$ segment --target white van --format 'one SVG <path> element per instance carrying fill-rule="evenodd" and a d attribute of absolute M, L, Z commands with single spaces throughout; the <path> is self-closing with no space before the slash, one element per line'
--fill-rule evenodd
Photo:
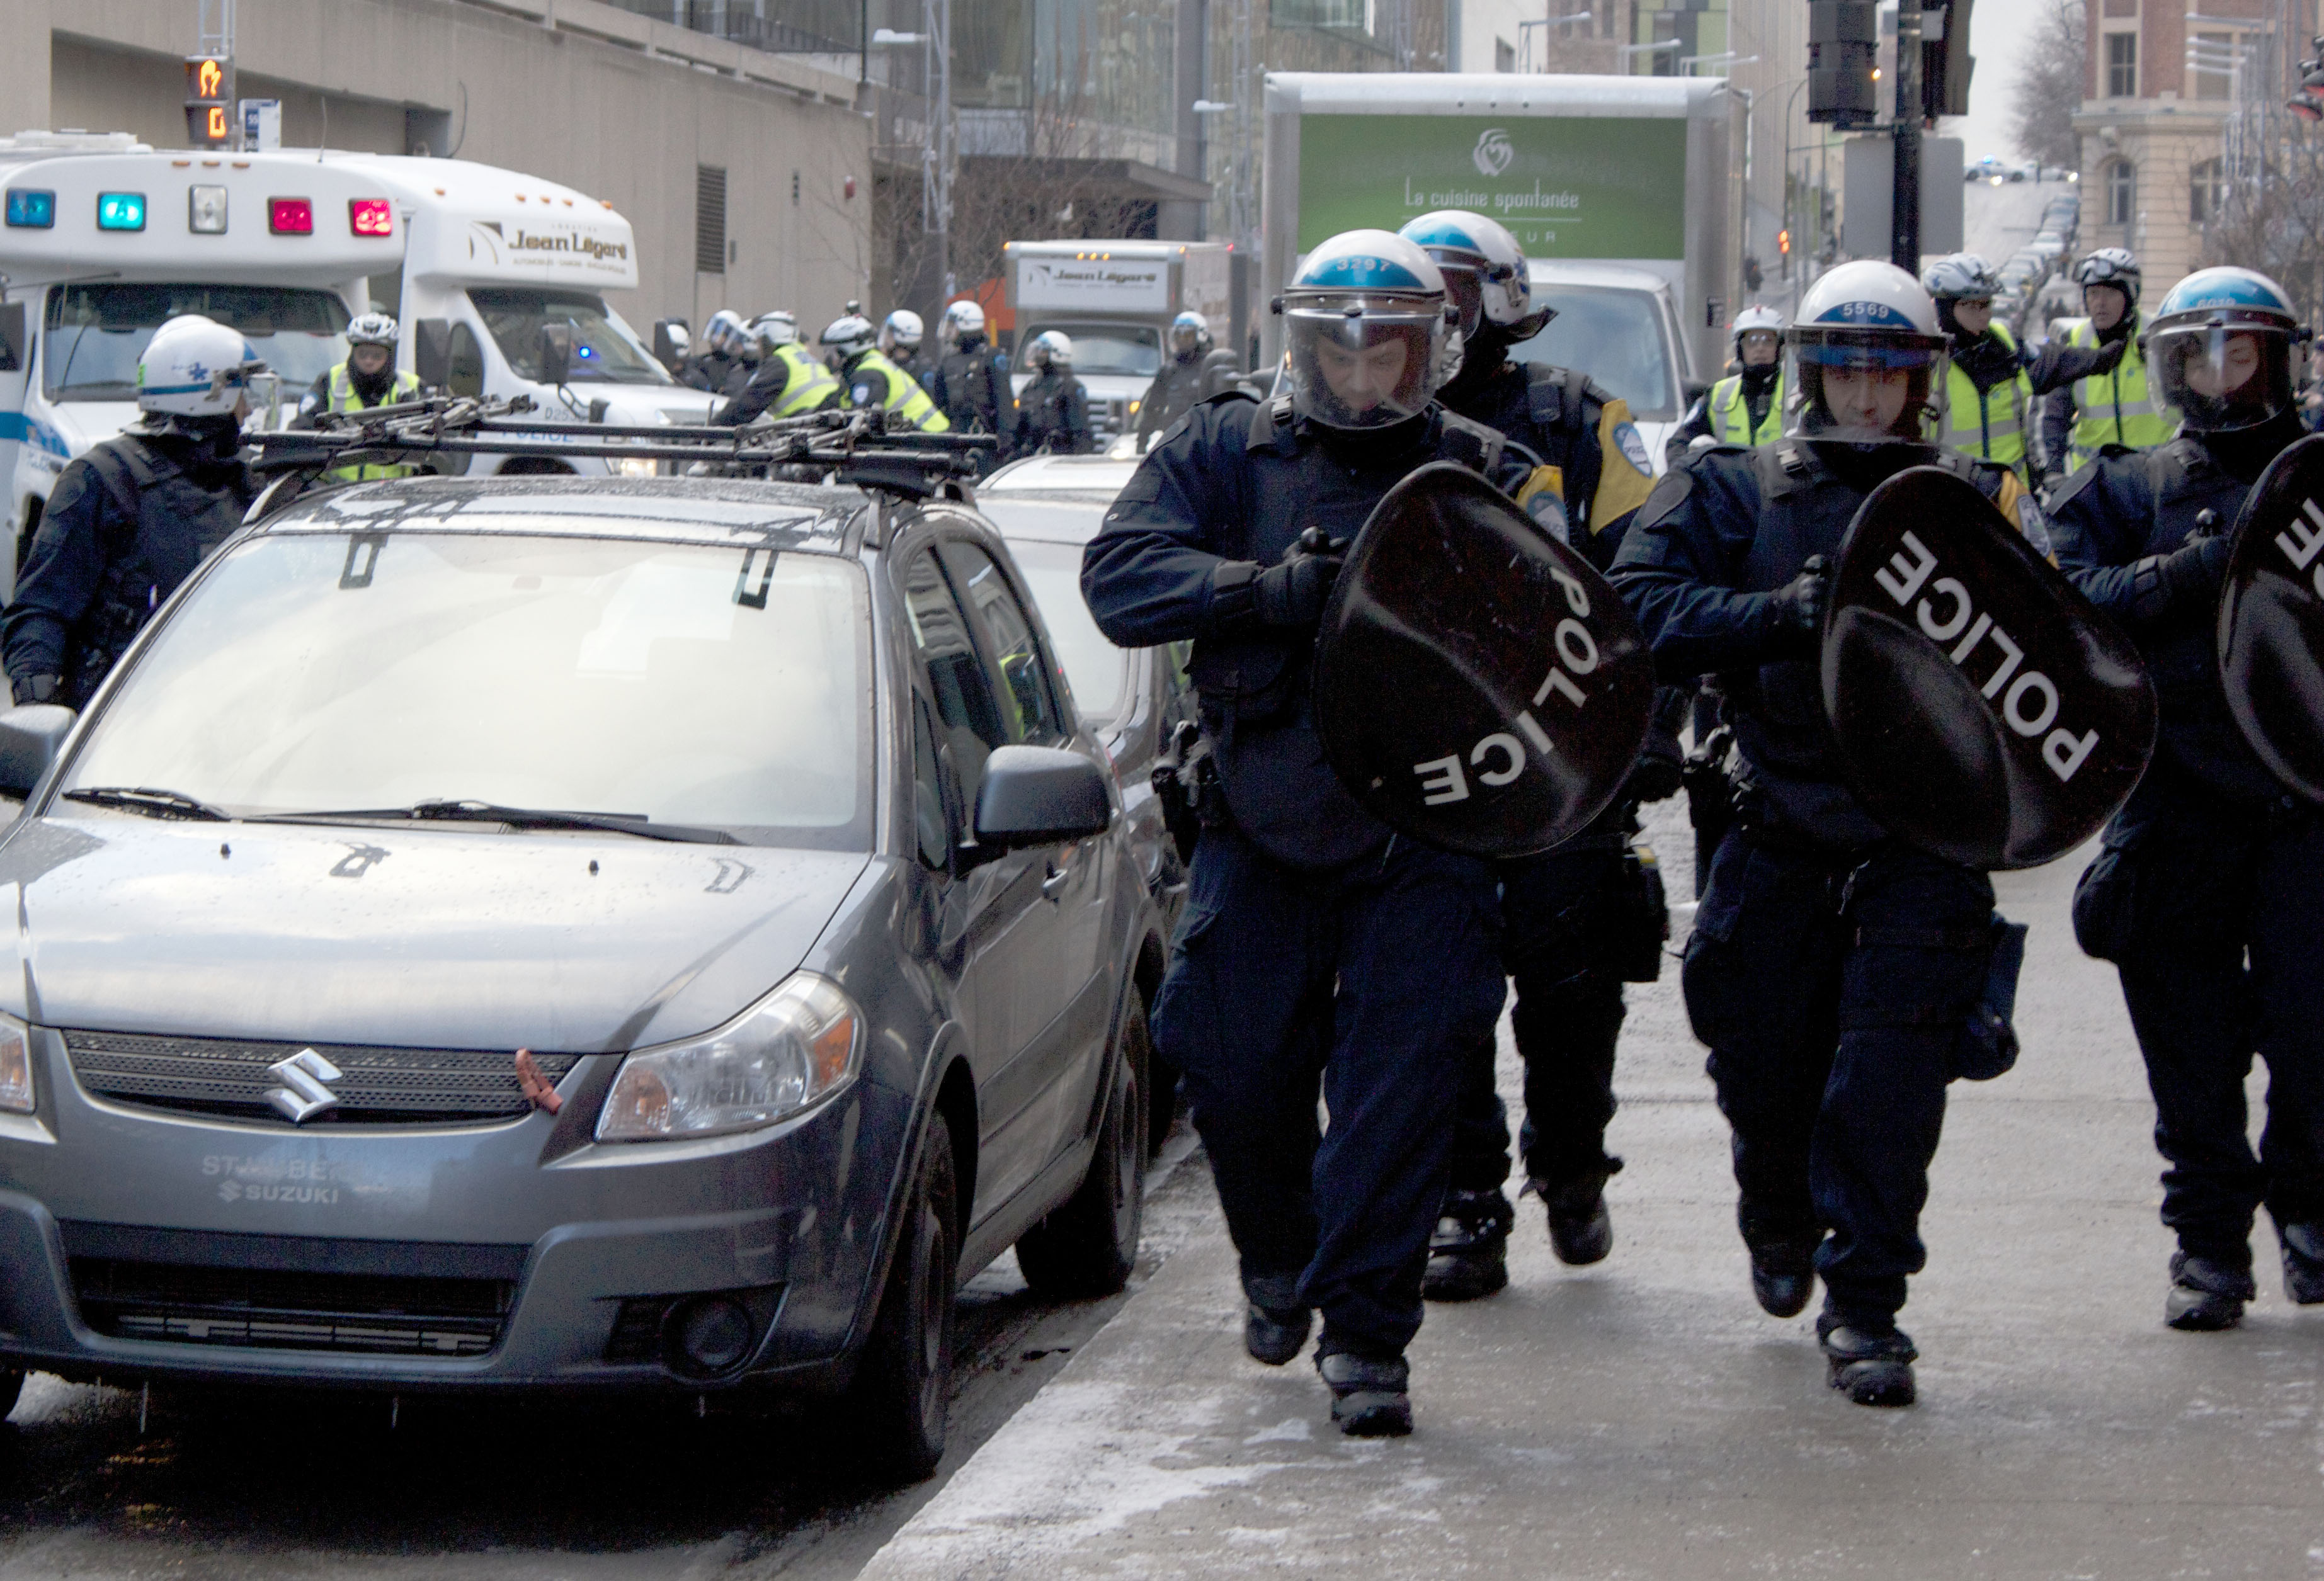
<path fill-rule="evenodd" d="M 1534 300 L 1555 308 L 1556 314 L 1538 335 L 1511 350 L 1512 360 L 1582 369 L 1608 391 L 1627 400 L 1655 473 L 1665 470 L 1664 446 L 1705 385 L 1691 357 L 1691 345 L 1668 280 L 1656 273 L 1616 265 L 1560 261 L 1533 261 L 1529 268 Z"/>

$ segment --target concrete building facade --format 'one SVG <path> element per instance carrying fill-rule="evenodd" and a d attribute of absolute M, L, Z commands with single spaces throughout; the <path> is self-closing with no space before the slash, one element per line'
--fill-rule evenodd
<path fill-rule="evenodd" d="M 563 182 L 610 203 L 636 227 L 641 285 L 613 304 L 636 325 L 672 314 L 698 326 L 722 306 L 749 314 L 782 306 L 817 324 L 871 290 L 871 124 L 859 111 L 855 60 L 766 51 L 593 0 L 239 0 L 235 53 L 239 97 L 281 99 L 284 145 L 458 156 Z M 5 127 L 126 131 L 162 148 L 185 146 L 181 59 L 197 46 L 197 5 L 187 0 L 0 0 L 0 31 L 16 63 Z"/>

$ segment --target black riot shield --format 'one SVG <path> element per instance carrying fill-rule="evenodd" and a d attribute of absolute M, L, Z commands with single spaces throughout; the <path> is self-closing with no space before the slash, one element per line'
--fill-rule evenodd
<path fill-rule="evenodd" d="M 1600 574 L 1469 468 L 1444 462 L 1420 468 L 1385 496 L 1354 540 L 1322 623 L 1313 679 L 1315 722 L 1332 768 L 1368 810 L 1395 829 L 1443 848 L 1491 858 L 1545 850 L 1578 832 L 1608 804 L 1622 786 L 1644 742 L 1655 694 L 1651 663 L 1636 620 Z"/>
<path fill-rule="evenodd" d="M 2134 789 L 2156 740 L 2156 699 L 2135 647 L 2040 556 L 1972 483 L 1937 467 L 1912 467 L 1880 484 L 1859 509 L 1840 547 L 1825 619 L 1821 659 L 1822 696 L 1849 782 L 1868 810 L 1895 835 L 1935 855 L 1980 870 L 2034 867 L 2065 853 L 2096 832 Z"/>
<path fill-rule="evenodd" d="M 2305 437 L 2277 455 L 2248 496 L 2234 529 L 2218 618 L 2218 648 L 2220 673 L 2229 710 L 2255 754 L 2287 787 L 2311 802 L 2324 803 L 2324 435 Z"/>

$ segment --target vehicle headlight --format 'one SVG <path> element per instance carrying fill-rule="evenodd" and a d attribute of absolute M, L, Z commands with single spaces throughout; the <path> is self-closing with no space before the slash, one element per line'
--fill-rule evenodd
<path fill-rule="evenodd" d="M 657 475 L 659 464 L 656 459 L 644 457 L 620 457 L 615 462 L 615 469 L 618 475 L 632 477 L 651 477 Z"/>
<path fill-rule="evenodd" d="M 0 1012 L 0 1110 L 29 1114 L 35 1108 L 32 1055 L 28 1025 L 14 1017 Z"/>
<path fill-rule="evenodd" d="M 761 1127 L 790 1117 L 828 1098 L 853 1079 L 860 1065 L 863 1036 L 861 1014 L 846 994 L 828 979 L 802 971 L 723 1028 L 682 1043 L 632 1052 L 624 1060 L 595 1129 L 600 1141 L 621 1142 L 701 1136 Z M 24 1108 L 30 1108 L 29 1073 L 24 1084 Z"/>

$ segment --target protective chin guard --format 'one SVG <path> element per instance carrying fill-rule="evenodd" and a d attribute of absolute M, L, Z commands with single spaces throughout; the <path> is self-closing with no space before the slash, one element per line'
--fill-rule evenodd
<path fill-rule="evenodd" d="M 2094 834 L 2131 794 L 2154 746 L 2156 698 L 2135 646 L 2043 560 L 1971 483 L 1934 466 L 1909 468 L 1879 485 L 1859 509 L 1841 545 L 1822 631 L 1822 698 L 1849 783 L 1868 812 L 1894 834 L 1942 859 L 1985 870 L 2036 867 L 2069 851 Z"/>
<path fill-rule="evenodd" d="M 1316 725 L 1332 768 L 1365 809 L 1397 831 L 1442 848 L 1489 858 L 1514 857 L 1548 850 L 1580 831 L 1618 794 L 1646 739 L 1655 691 L 1651 662 L 1635 619 L 1600 574 L 1470 469 L 1449 462 L 1419 468 L 1384 496 L 1355 539 L 1322 621 L 1312 691 Z"/>
<path fill-rule="evenodd" d="M 2229 711 L 2254 751 L 2286 787 L 2310 802 L 2324 803 L 2324 436 L 2309 436 L 2290 446 L 2273 460 L 2246 499 L 2233 532 L 2218 618 L 2218 646 L 2219 667 Z"/>

